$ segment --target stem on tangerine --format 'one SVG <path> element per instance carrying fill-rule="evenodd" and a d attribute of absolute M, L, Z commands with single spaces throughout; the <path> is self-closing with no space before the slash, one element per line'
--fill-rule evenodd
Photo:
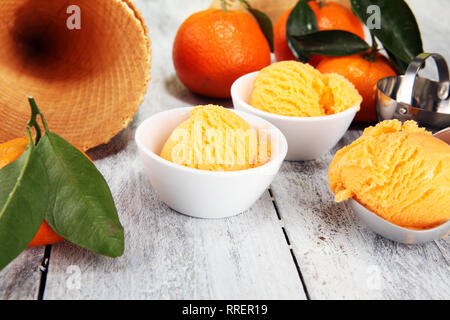
<path fill-rule="evenodd" d="M 29 145 L 35 144 L 34 143 L 31 133 L 30 128 L 31 127 L 27 125 L 26 129 L 28 138 L 29 140 Z M 37 144 L 38 141 L 36 137 L 37 142 L 35 143 Z"/>
<path fill-rule="evenodd" d="M 226 0 L 221 0 L 221 4 L 222 10 L 223 12 L 227 12 L 228 11 L 227 8 Z"/>
<path fill-rule="evenodd" d="M 38 114 L 44 126 L 45 132 L 49 131 L 48 128 L 47 124 L 44 117 L 40 111 L 33 97 L 32 96 L 28 96 L 28 100 L 30 105 L 31 111 L 31 117 L 28 123 L 27 124 L 27 131 L 29 132 L 31 128 L 34 128 L 36 133 L 35 142 L 36 146 L 42 136 L 42 131 L 37 119 Z"/>
<path fill-rule="evenodd" d="M 247 2 L 249 1 L 243 0 L 239 0 L 239 1 L 245 8 L 246 9 L 248 10 L 252 8 L 251 7 L 249 3 Z"/>
<path fill-rule="evenodd" d="M 375 53 L 379 51 L 378 44 L 376 39 L 373 33 L 371 32 L 372 45 L 370 51 L 363 57 L 367 60 L 371 62 L 374 62 L 375 60 Z"/>

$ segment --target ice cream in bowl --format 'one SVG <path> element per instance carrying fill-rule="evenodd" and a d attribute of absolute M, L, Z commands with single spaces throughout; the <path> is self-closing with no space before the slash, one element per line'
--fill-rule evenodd
<path fill-rule="evenodd" d="M 450 228 L 450 141 L 441 140 L 441 135 L 434 136 L 423 128 L 419 128 L 416 122 L 412 121 L 401 122 L 397 120 L 388 120 L 366 129 L 360 138 L 337 152 L 329 168 L 329 183 L 337 202 L 348 200 L 354 212 L 374 231 L 389 239 L 399 242 L 411 244 L 440 239 L 448 235 Z"/>
<path fill-rule="evenodd" d="M 270 122 L 280 129 L 286 137 L 289 147 L 286 160 L 312 160 L 318 158 L 333 148 L 346 132 L 361 104 L 362 98 L 351 82 L 338 74 L 323 74 L 311 66 L 297 61 L 285 61 L 275 63 L 257 72 L 247 74 L 235 81 L 231 89 L 231 93 L 235 109 L 252 113 Z"/>
<path fill-rule="evenodd" d="M 287 143 L 283 134 L 273 125 L 257 116 L 213 105 L 173 109 L 156 114 L 144 121 L 137 129 L 135 138 L 144 167 L 152 185 L 159 196 L 169 207 L 183 214 L 201 218 L 222 218 L 236 215 L 250 208 L 268 187 L 277 173 L 287 153 Z"/>

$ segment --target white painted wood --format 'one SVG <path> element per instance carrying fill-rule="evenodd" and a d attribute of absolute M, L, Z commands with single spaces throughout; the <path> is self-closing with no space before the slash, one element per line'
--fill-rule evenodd
<path fill-rule="evenodd" d="M 19 256 L 0 272 L 0 300 L 10 299 L 13 300 L 17 299 L 26 300 L 34 300 L 38 298 L 39 287 L 40 283 L 41 275 L 42 274 L 39 268 L 43 261 L 45 248 L 32 248 L 24 251 Z"/>
<path fill-rule="evenodd" d="M 161 202 L 153 190 L 144 173 L 133 137 L 136 126 L 152 113 L 169 108 L 208 103 L 231 105 L 229 101 L 213 100 L 197 96 L 189 92 L 176 78 L 171 58 L 172 43 L 178 26 L 190 13 L 207 7 L 204 1 L 136 1 L 149 26 L 153 47 L 152 81 L 148 95 L 131 127 L 123 132 L 108 145 L 97 148 L 89 153 L 107 180 L 112 190 L 126 234 L 126 248 L 124 256 L 115 260 L 96 255 L 66 243 L 54 246 L 51 255 L 51 261 L 44 299 L 276 299 L 305 299 L 303 288 L 281 228 L 272 202 L 267 191 L 250 211 L 226 220 L 203 220 L 187 217 L 174 212 Z M 80 286 L 77 290 L 78 278 Z"/>
<path fill-rule="evenodd" d="M 236 217 L 224 220 L 199 220 L 177 214 L 161 203 L 143 173 L 133 139 L 135 128 L 149 115 L 165 109 L 199 104 L 214 103 L 231 107 L 231 101 L 204 98 L 189 92 L 176 77 L 171 58 L 172 44 L 178 27 L 191 13 L 208 7 L 210 0 L 175 1 L 135 0 L 149 27 L 153 44 L 152 79 L 147 97 L 130 128 L 122 132 L 107 145 L 99 147 L 89 153 L 110 184 L 126 231 L 126 254 L 117 260 L 99 256 L 65 243 L 53 247 L 45 295 L 45 299 L 157 299 L 168 298 L 188 299 L 225 298 L 236 299 L 283 298 L 304 299 L 305 295 L 280 226 L 285 227 L 295 253 L 310 296 L 314 299 L 347 298 L 439 298 L 450 299 L 450 274 L 449 239 L 419 246 L 400 245 L 375 235 L 357 220 L 346 204 L 335 204 L 328 188 L 326 173 L 332 155 L 328 154 L 318 161 L 290 163 L 286 162 L 271 188 L 283 220 L 280 225 L 267 192 L 250 211 Z M 43 247 L 27 250 L 0 273 L 0 299 L 37 299 L 41 274 L 39 269 L 44 253 Z M 450 50 L 446 37 L 450 29 L 447 0 L 408 0 L 417 17 L 422 32 L 425 50 L 443 53 L 450 62 Z M 348 133 L 339 147 L 351 142 L 360 133 L 352 131 Z"/>
<path fill-rule="evenodd" d="M 119 204 L 119 209 L 126 231 L 126 252 L 124 256 L 115 260 L 99 256 L 66 243 L 53 248 L 45 295 L 45 299 L 248 299 L 305 299 L 304 293 L 271 202 L 267 194 L 250 211 L 226 220 L 200 220 L 181 215 L 172 211 L 160 202 L 140 170 L 136 170 L 123 186 L 124 193 L 120 194 L 119 188 L 115 188 L 115 194 Z M 78 274 L 80 287 L 76 287 Z"/>
<path fill-rule="evenodd" d="M 443 240 L 423 245 L 409 246 L 392 242 L 376 235 L 359 222 L 346 204 L 335 204 L 331 192 L 328 187 L 327 170 L 333 154 L 328 154 L 317 161 L 307 162 L 286 162 L 272 186 L 272 190 L 303 275 L 307 289 L 312 299 L 345 299 L 352 298 L 415 299 L 450 299 L 450 261 L 449 257 L 450 239 Z M 442 53 L 450 62 L 450 48 L 444 36 L 450 31 L 450 23 L 448 19 L 448 1 L 442 0 L 433 1 L 409 0 L 408 2 L 415 14 L 421 30 L 425 51 Z M 358 137 L 361 132 L 349 132 L 338 147 L 342 147 Z M 434 66 L 430 63 L 425 73 L 432 76 Z"/>
<path fill-rule="evenodd" d="M 450 246 L 450 239 L 443 240 L 422 245 L 409 246 L 396 243 L 378 236 L 361 223 L 353 213 L 348 205 L 334 203 L 333 193 L 329 190 L 327 174 L 329 164 L 332 159 L 332 152 L 316 161 L 302 162 L 285 162 L 280 173 L 272 185 L 272 191 L 280 214 L 298 261 L 309 294 L 312 299 L 450 299 L 450 262 L 448 256 Z M 349 131 L 346 136 L 333 151 L 350 143 L 360 135 L 360 131 Z"/>

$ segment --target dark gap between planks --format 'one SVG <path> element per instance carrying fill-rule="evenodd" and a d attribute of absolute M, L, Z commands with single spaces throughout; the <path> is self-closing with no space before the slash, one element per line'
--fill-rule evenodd
<path fill-rule="evenodd" d="M 307 299 L 311 300 L 305 281 L 302 274 L 301 270 L 294 252 L 292 248 L 289 249 L 294 263 L 302 285 L 304 291 Z M 278 209 L 278 207 L 272 191 L 270 187 L 268 190 L 271 198 L 272 203 L 276 212 L 277 216 L 280 221 L 282 221 L 281 215 Z M 281 228 L 285 237 L 286 242 L 290 248 L 291 245 L 291 243 L 288 235 L 284 226 L 281 226 Z"/>
<path fill-rule="evenodd" d="M 40 267 L 40 271 L 42 272 L 40 282 L 38 296 L 38 300 L 43 300 L 44 296 L 47 278 L 50 261 L 51 251 L 52 245 L 46 246 L 42 263 Z M 298 274 L 307 299 L 311 301 L 310 296 L 307 288 L 296 257 L 294 252 L 292 248 L 290 248 L 290 252 Z M 282 219 L 279 211 L 274 197 L 271 188 L 268 189 L 276 214 L 279 220 L 282 221 Z M 291 243 L 287 233 L 283 225 L 281 228 L 288 246 L 291 246 Z"/>
<path fill-rule="evenodd" d="M 42 274 L 41 275 L 40 283 L 39 287 L 38 296 L 37 300 L 44 300 L 44 294 L 45 290 L 48 271 L 50 262 L 51 250 L 52 246 L 48 244 L 45 248 L 44 256 L 40 267 L 39 268 Z"/>

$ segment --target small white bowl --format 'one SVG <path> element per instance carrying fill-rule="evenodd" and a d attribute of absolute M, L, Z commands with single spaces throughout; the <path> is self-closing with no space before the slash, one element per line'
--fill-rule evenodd
<path fill-rule="evenodd" d="M 269 113 L 253 107 L 248 104 L 250 100 L 254 85 L 254 80 L 259 72 L 253 72 L 238 78 L 233 84 L 231 88 L 231 95 L 235 109 L 245 111 L 256 115 L 270 122 L 280 129 L 285 136 L 288 142 L 289 148 L 286 160 L 296 161 L 317 159 L 333 148 L 343 136 L 349 127 L 355 116 L 359 106 L 355 106 L 337 114 L 317 117 L 296 117 L 286 116 Z"/>
<path fill-rule="evenodd" d="M 409 244 L 418 244 L 435 240 L 446 238 L 450 232 L 450 220 L 434 228 L 422 230 L 414 230 L 398 226 L 382 218 L 366 208 L 354 199 L 350 199 L 349 204 L 355 213 L 370 229 L 388 239 L 402 243 Z M 450 144 L 450 127 L 435 134 L 434 136 L 449 144 Z"/>
<path fill-rule="evenodd" d="M 253 115 L 242 112 L 231 110 L 243 118 L 255 129 L 262 128 L 267 129 L 271 139 L 271 159 L 265 164 L 259 167 L 245 170 L 221 172 L 208 171 L 185 167 L 163 159 L 159 155 L 165 143 L 175 128 L 182 122 L 188 118 L 192 107 L 168 110 L 154 115 L 143 122 L 137 129 L 135 138 L 144 167 L 152 185 L 162 200 L 171 208 L 181 213 L 198 218 L 223 218 L 238 214 L 250 208 L 268 187 L 277 173 L 286 155 L 288 146 L 285 137 L 278 129 L 268 122 Z"/>

